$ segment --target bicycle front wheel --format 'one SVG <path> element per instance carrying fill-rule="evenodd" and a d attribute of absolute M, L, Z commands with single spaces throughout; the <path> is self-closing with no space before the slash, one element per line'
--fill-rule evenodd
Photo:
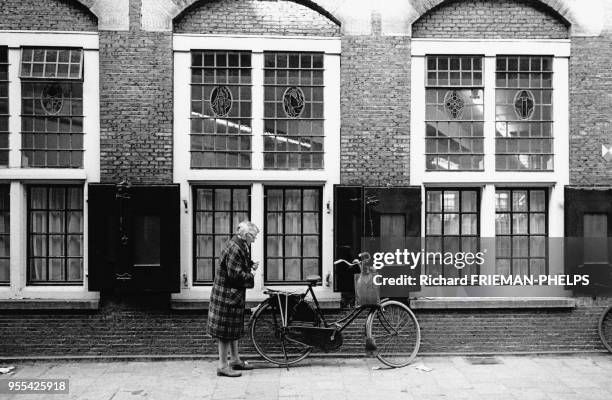
<path fill-rule="evenodd" d="M 280 315 L 267 301 L 261 306 L 259 307 L 253 316 L 250 326 L 250 336 L 256 350 L 265 360 L 278 365 L 289 365 L 294 364 L 302 360 L 308 356 L 313 348 L 289 337 L 283 329 Z"/>
<path fill-rule="evenodd" d="M 374 340 L 376 347 L 375 354 L 379 361 L 388 366 L 396 368 L 408 365 L 416 356 L 418 352 L 420 344 L 420 328 L 417 320 L 414 314 L 410 308 L 400 302 L 392 300 L 382 302 L 379 308 L 370 313 L 366 322 L 366 335 Z"/>
<path fill-rule="evenodd" d="M 612 304 L 603 312 L 600 318 L 598 326 L 599 335 L 602 342 L 605 347 L 608 351 L 612 353 Z"/>

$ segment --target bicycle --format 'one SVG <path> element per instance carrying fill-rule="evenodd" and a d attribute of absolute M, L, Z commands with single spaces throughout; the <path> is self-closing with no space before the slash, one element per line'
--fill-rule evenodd
<path fill-rule="evenodd" d="M 601 341 L 606 349 L 612 354 L 612 305 L 609 305 L 603 312 L 600 317 L 598 325 L 598 331 Z"/>
<path fill-rule="evenodd" d="M 365 324 L 366 350 L 372 351 L 380 362 L 394 368 L 406 366 L 416 357 L 420 344 L 420 328 L 415 315 L 409 307 L 396 300 L 382 299 L 378 305 L 365 305 L 354 308 L 337 320 L 330 323 L 326 321 L 312 287 L 321 279 L 317 274 L 306 277 L 307 287 L 305 292 L 299 294 L 268 289 L 263 292 L 270 297 L 258 305 L 249 322 L 250 336 L 256 350 L 265 360 L 278 365 L 287 366 L 300 362 L 310 354 L 315 347 L 326 352 L 339 349 L 343 343 L 342 331 L 346 328 L 364 311 L 368 311 Z M 343 263 L 361 268 L 370 257 L 369 253 L 362 253 L 352 262 L 340 259 L 333 264 Z M 304 299 L 310 293 L 315 307 Z"/>

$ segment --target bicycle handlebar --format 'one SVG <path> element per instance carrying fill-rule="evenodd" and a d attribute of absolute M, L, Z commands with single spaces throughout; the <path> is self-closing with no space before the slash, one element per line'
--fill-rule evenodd
<path fill-rule="evenodd" d="M 358 254 L 359 259 L 355 259 L 351 262 L 348 261 L 343 259 L 339 259 L 335 261 L 334 260 L 334 265 L 340 264 L 341 263 L 345 263 L 349 265 L 350 266 L 357 265 L 361 265 L 364 261 L 368 261 L 371 258 L 369 253 L 367 252 L 363 252 Z"/>

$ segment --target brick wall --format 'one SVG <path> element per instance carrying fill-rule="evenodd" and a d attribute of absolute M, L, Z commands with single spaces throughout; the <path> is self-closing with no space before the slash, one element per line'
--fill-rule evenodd
<path fill-rule="evenodd" d="M 75 31 L 97 31 L 97 18 L 87 8 L 76 1 L 68 0 L 2 0 L 0 3 L 0 30 L 52 30 Z"/>
<path fill-rule="evenodd" d="M 23 356 L 170 355 L 215 355 L 217 350 L 215 341 L 206 334 L 206 311 L 184 312 L 170 311 L 165 303 L 147 298 L 146 305 L 135 305 L 125 300 L 118 302 L 111 300 L 103 302 L 101 310 L 94 312 L 0 312 L 0 356 Z M 537 352 L 599 351 L 604 350 L 597 333 L 597 321 L 605 306 L 601 303 L 585 304 L 573 310 L 513 310 L 509 309 L 491 310 L 417 310 L 416 314 L 420 324 L 422 337 L 420 354 L 442 353 Z M 344 345 L 339 353 L 365 354 L 363 334 L 365 313 L 344 332 Z M 248 334 L 241 341 L 242 354 L 256 354 Z M 325 315 L 331 320 L 340 316 L 340 311 L 327 311 Z"/>
<path fill-rule="evenodd" d="M 550 11 L 538 1 L 528 0 L 498 0 L 494 1 L 482 0 L 452 0 L 432 9 L 413 24 L 412 29 L 412 35 L 416 38 L 485 38 L 540 39 L 544 38 L 553 39 L 568 38 L 568 30 L 562 21 L 554 15 L 554 11 Z"/>
<path fill-rule="evenodd" d="M 571 44 L 570 75 L 570 179 L 571 185 L 588 186 L 597 185 L 612 186 L 611 164 L 604 159 L 601 152 L 602 146 L 612 147 L 612 70 L 611 66 L 612 58 L 612 31 L 606 31 L 602 36 L 594 38 L 586 38 L 574 37 Z"/>
<path fill-rule="evenodd" d="M 222 34 L 242 33 L 247 34 L 301 35 L 336 36 L 340 33 L 339 27 L 333 22 L 312 9 L 290 1 L 229 0 L 222 1 L 200 2 L 185 12 L 174 21 L 174 32 L 179 33 L 188 33 L 192 32 Z"/>
<path fill-rule="evenodd" d="M 130 31 L 100 31 L 100 96 L 101 176 L 103 182 L 117 182 L 126 177 L 133 183 L 172 183 L 173 79 L 172 33 L 168 32 L 145 32 L 140 29 L 140 0 L 130 0 Z"/>
<path fill-rule="evenodd" d="M 342 43 L 341 86 L 341 184 L 394 185 L 409 185 L 410 72 L 410 43 L 407 37 L 385 37 L 378 35 L 370 36 L 343 36 Z"/>

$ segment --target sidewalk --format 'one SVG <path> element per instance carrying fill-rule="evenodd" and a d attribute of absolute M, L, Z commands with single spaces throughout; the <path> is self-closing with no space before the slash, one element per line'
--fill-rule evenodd
<path fill-rule="evenodd" d="M 577 356 L 504 356 L 480 359 L 482 363 L 499 361 L 498 364 L 474 364 L 465 357 L 420 357 L 410 366 L 400 369 L 378 369 L 383 366 L 374 359 L 308 359 L 289 370 L 254 361 L 257 369 L 247 372 L 240 378 L 218 378 L 215 373 L 216 363 L 211 360 L 122 362 L 29 362 L 12 363 L 18 368 L 12 375 L 0 375 L 0 379 L 13 378 L 70 378 L 70 395 L 0 395 L 0 398 L 20 400 L 49 398 L 56 399 L 92 399 L 109 400 L 136 399 L 140 400 L 235 399 L 263 400 L 280 399 L 342 399 L 427 400 L 434 399 L 463 400 L 534 400 L 539 399 L 562 400 L 612 400 L 612 354 Z M 434 369 L 429 372 L 418 369 L 418 364 Z"/>

